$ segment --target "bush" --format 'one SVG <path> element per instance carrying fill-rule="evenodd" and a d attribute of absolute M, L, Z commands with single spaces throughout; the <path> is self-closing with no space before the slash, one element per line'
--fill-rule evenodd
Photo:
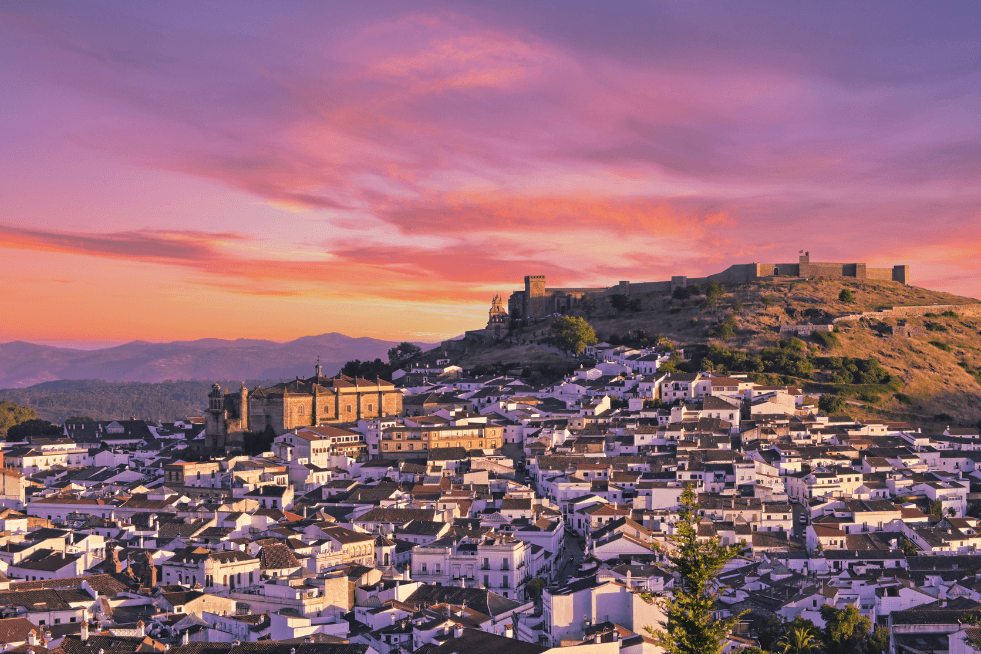
<path fill-rule="evenodd" d="M 765 294 L 761 299 L 763 306 L 767 309 L 771 307 L 773 303 L 773 297 Z"/>
<path fill-rule="evenodd" d="M 871 391 L 865 390 L 859 393 L 859 399 L 870 404 L 878 404 L 881 400 L 880 394 Z"/>
<path fill-rule="evenodd" d="M 951 352 L 952 348 L 949 344 L 938 341 L 930 341 L 929 343 L 934 346 L 943 351 L 947 352 Z"/>
<path fill-rule="evenodd" d="M 941 313 L 941 316 L 949 318 L 958 319 L 960 318 L 959 314 L 951 310 L 948 310 Z"/>
<path fill-rule="evenodd" d="M 844 411 L 846 404 L 844 398 L 838 395 L 824 394 L 819 398 L 819 409 L 830 415 L 840 414 Z"/>
<path fill-rule="evenodd" d="M 817 331 L 812 333 L 812 338 L 824 347 L 829 349 L 838 346 L 840 342 L 836 334 L 832 332 Z"/>
<path fill-rule="evenodd" d="M 930 322 L 926 324 L 926 330 L 934 332 L 946 332 L 948 331 L 947 327 L 938 323 Z"/>
<path fill-rule="evenodd" d="M 734 317 L 730 315 L 725 318 L 725 319 L 709 329 L 709 335 L 724 340 L 729 340 L 735 336 L 735 321 Z"/>
<path fill-rule="evenodd" d="M 842 302 L 848 304 L 855 302 L 855 297 L 853 293 L 850 289 L 844 288 L 839 294 L 838 300 Z"/>
<path fill-rule="evenodd" d="M 903 393 L 899 392 L 894 395 L 895 399 L 899 402 L 906 405 L 913 405 L 913 399 L 910 395 Z"/>

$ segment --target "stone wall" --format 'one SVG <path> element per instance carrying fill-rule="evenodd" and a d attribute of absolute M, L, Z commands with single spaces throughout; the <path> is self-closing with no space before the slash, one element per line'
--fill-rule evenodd
<path fill-rule="evenodd" d="M 780 333 L 793 333 L 799 335 L 809 335 L 817 331 L 829 332 L 833 331 L 833 325 L 827 324 L 785 324 L 780 326 Z"/>
<path fill-rule="evenodd" d="M 898 318 L 913 316 L 921 316 L 928 313 L 942 313 L 946 311 L 953 311 L 963 315 L 981 315 L 981 304 L 967 304 L 965 305 L 931 305 L 909 306 L 899 306 L 879 311 L 869 311 L 843 316 L 833 319 L 832 323 L 857 320 L 863 318 L 873 318 L 877 319 Z"/>

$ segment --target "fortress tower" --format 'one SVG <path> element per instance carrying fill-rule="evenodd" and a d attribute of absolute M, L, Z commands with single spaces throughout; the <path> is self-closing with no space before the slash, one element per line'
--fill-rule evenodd
<path fill-rule="evenodd" d="M 534 276 L 525 276 L 524 280 L 525 284 L 524 309 L 522 313 L 523 317 L 539 317 L 545 315 L 546 282 L 544 274 Z"/>

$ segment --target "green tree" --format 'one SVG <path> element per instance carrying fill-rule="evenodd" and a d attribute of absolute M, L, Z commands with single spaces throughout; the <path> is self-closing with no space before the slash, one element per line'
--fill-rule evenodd
<path fill-rule="evenodd" d="M 594 328 L 584 319 L 580 317 L 563 316 L 553 321 L 551 325 L 551 343 L 563 351 L 578 355 L 582 353 L 586 346 L 596 344 L 597 340 Z"/>
<path fill-rule="evenodd" d="M 853 293 L 850 289 L 845 288 L 841 290 L 838 298 L 840 302 L 848 304 L 855 302 L 855 297 Z"/>
<path fill-rule="evenodd" d="M 582 311 L 587 318 L 591 318 L 597 309 L 597 304 L 594 298 L 590 296 L 584 296 L 580 303 L 580 307 Z"/>
<path fill-rule="evenodd" d="M 676 300 L 686 300 L 690 295 L 689 289 L 686 287 L 682 287 L 680 286 L 675 288 L 672 292 L 672 298 Z"/>
<path fill-rule="evenodd" d="M 916 556 L 919 550 L 916 545 L 906 537 L 902 536 L 899 543 L 901 549 L 907 557 L 912 556 Z"/>
<path fill-rule="evenodd" d="M 541 598 L 542 592 L 547 585 L 547 583 L 542 577 L 535 577 L 526 584 L 526 589 L 529 595 L 536 601 Z"/>
<path fill-rule="evenodd" d="M 722 321 L 718 323 L 709 330 L 709 335 L 724 340 L 732 339 L 735 335 L 735 327 L 736 325 L 734 316 L 729 315 Z"/>
<path fill-rule="evenodd" d="M 787 626 L 781 618 L 775 614 L 771 613 L 764 614 L 754 614 L 750 616 L 753 621 L 753 625 L 757 635 L 757 640 L 764 651 L 775 651 L 778 642 L 784 634 Z"/>
<path fill-rule="evenodd" d="M 7 433 L 7 440 L 12 441 L 19 441 L 31 436 L 54 436 L 64 434 L 62 427 L 53 424 L 47 420 L 37 419 L 31 419 L 19 423 L 8 428 Z"/>
<path fill-rule="evenodd" d="M 943 518 L 943 507 L 941 501 L 935 501 L 930 504 L 929 509 L 929 514 L 936 516 L 938 518 Z"/>
<path fill-rule="evenodd" d="M 243 449 L 246 454 L 251 455 L 256 455 L 270 451 L 276 435 L 271 426 L 267 426 L 264 431 L 259 432 L 249 431 L 245 432 L 243 438 Z"/>
<path fill-rule="evenodd" d="M 395 368 L 399 367 L 404 363 L 408 361 L 422 353 L 422 348 L 410 342 L 403 342 L 388 350 L 388 356 L 389 364 Z"/>
<path fill-rule="evenodd" d="M 830 415 L 837 415 L 843 413 L 845 406 L 845 400 L 842 396 L 825 393 L 820 397 L 818 405 L 819 409 Z"/>
<path fill-rule="evenodd" d="M 628 304 L 628 308 L 631 312 L 638 313 L 643 310 L 643 303 L 641 297 L 637 297 L 629 300 Z"/>
<path fill-rule="evenodd" d="M 710 306 L 714 306 L 723 295 L 724 295 L 725 291 L 724 287 L 719 283 L 712 281 L 707 284 L 705 289 L 706 303 Z"/>
<path fill-rule="evenodd" d="M 790 626 L 788 630 L 784 635 L 777 643 L 777 650 L 783 654 L 806 654 L 819 648 L 819 643 L 816 631 L 805 625 L 798 626 Z"/>
<path fill-rule="evenodd" d="M 763 295 L 761 301 L 765 309 L 769 309 L 773 304 L 774 301 L 772 296 L 768 295 Z"/>
<path fill-rule="evenodd" d="M 629 308 L 629 300 L 627 296 L 622 294 L 614 294 L 609 297 L 609 302 L 613 309 L 617 311 L 618 314 L 621 314 Z"/>
<path fill-rule="evenodd" d="M 27 421 L 36 419 L 37 417 L 35 410 L 28 407 L 23 407 L 8 401 L 2 401 L 0 404 L 0 436 L 5 435 L 8 429 L 20 423 Z"/>
<path fill-rule="evenodd" d="M 393 371 L 392 367 L 384 362 L 379 357 L 372 361 L 361 361 L 357 359 L 346 362 L 339 372 L 344 375 L 351 377 L 358 377 L 366 379 L 373 379 L 380 376 L 388 379 Z"/>
<path fill-rule="evenodd" d="M 867 646 L 868 654 L 880 654 L 884 652 L 888 649 L 890 641 L 890 631 L 888 627 L 877 625 L 874 629 Z"/>
<path fill-rule="evenodd" d="M 699 506 L 693 488 L 689 484 L 682 493 L 674 535 L 669 536 L 670 547 L 659 547 L 669 561 L 668 568 L 680 578 L 672 596 L 658 600 L 666 618 L 658 630 L 652 626 L 645 627 L 657 644 L 671 654 L 721 654 L 725 641 L 742 614 L 717 620 L 713 616 L 720 593 L 715 580 L 726 563 L 739 554 L 740 545 L 723 545 L 717 536 L 701 542 L 697 535 Z"/>
<path fill-rule="evenodd" d="M 833 606 L 825 604 L 820 608 L 821 615 L 825 622 L 825 627 L 822 635 L 826 654 L 852 654 L 863 651 L 870 638 L 871 623 L 868 617 L 862 616 L 857 608 L 851 604 L 843 609 L 837 609 Z"/>

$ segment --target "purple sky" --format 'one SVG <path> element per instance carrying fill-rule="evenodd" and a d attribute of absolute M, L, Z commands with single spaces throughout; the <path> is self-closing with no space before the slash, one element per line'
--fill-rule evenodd
<path fill-rule="evenodd" d="M 324 331 L 429 341 L 481 326 L 491 295 L 517 289 L 524 274 L 545 274 L 555 285 L 600 285 L 715 272 L 735 262 L 792 260 L 803 247 L 817 260 L 911 265 L 914 285 L 980 296 L 981 190 L 981 6 L 977 3 L 598 2 L 362 3 L 175 2 L 45 3 L 11 1 L 0 7 L 0 280 L 17 315 L 0 323 L 0 340 L 103 341 L 223 337 L 289 338 Z"/>

